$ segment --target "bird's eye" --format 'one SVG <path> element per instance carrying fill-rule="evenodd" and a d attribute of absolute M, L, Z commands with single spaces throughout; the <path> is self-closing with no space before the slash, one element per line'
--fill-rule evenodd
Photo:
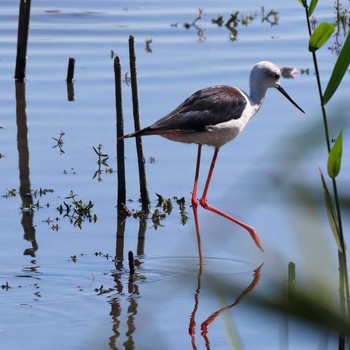
<path fill-rule="evenodd" d="M 280 75 L 277 73 L 275 73 L 275 78 L 276 80 L 280 79 Z"/>

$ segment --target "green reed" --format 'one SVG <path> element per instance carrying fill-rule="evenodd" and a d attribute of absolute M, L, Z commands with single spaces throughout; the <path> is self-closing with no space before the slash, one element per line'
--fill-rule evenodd
<path fill-rule="evenodd" d="M 326 105 L 332 98 L 339 86 L 350 63 L 350 37 L 348 33 L 334 66 L 333 71 L 324 92 L 321 85 L 321 80 L 316 51 L 324 45 L 334 32 L 337 27 L 339 31 L 341 17 L 339 0 L 334 4 L 337 11 L 337 18 L 335 23 L 331 23 L 321 22 L 313 31 L 311 28 L 311 17 L 317 5 L 317 0 L 311 0 L 309 7 L 306 0 L 299 1 L 305 9 L 306 19 L 309 35 L 309 50 L 312 56 L 315 71 L 325 135 L 326 144 L 328 153 L 327 168 L 328 175 L 332 184 L 332 194 L 328 188 L 327 183 L 320 169 L 321 180 L 329 222 L 337 244 L 340 279 L 340 301 L 341 311 L 344 316 L 350 318 L 349 301 L 349 284 L 348 277 L 346 247 L 343 228 L 340 202 L 338 192 L 337 180 L 336 179 L 340 171 L 342 154 L 342 130 L 332 146 L 329 134 L 329 122 L 327 114 Z M 346 343 L 341 333 L 339 340 L 339 345 L 342 349 Z"/>

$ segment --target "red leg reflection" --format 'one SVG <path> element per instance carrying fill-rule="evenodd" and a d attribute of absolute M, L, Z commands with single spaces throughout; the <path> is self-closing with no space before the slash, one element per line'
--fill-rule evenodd
<path fill-rule="evenodd" d="M 195 319 L 198 308 L 199 302 L 199 296 L 201 285 L 201 283 L 202 265 L 200 265 L 198 273 L 197 286 L 197 288 L 194 297 L 194 301 L 195 301 L 193 310 L 190 317 L 189 329 L 189 333 L 191 337 L 191 341 L 192 347 L 193 349 L 197 349 L 195 342 L 196 324 L 196 323 Z"/>
<path fill-rule="evenodd" d="M 215 165 L 217 157 L 219 150 L 220 149 L 216 148 L 213 157 L 209 172 L 202 197 L 199 202 L 203 208 L 213 212 L 222 216 L 239 225 L 247 230 L 250 234 L 259 249 L 263 251 L 263 249 L 258 235 L 253 227 L 248 225 L 241 221 L 240 221 L 229 215 L 208 204 L 207 199 L 206 199 L 212 175 Z M 198 166 L 198 159 L 197 161 L 197 168 Z M 196 183 L 195 181 L 195 185 L 196 187 Z"/>
<path fill-rule="evenodd" d="M 198 308 L 199 302 L 199 296 L 201 284 L 201 278 L 203 263 L 203 257 L 202 255 L 201 244 L 199 226 L 198 220 L 197 207 L 196 205 L 193 205 L 194 219 L 195 217 L 196 232 L 198 248 L 199 260 L 199 267 L 197 283 L 197 287 L 194 298 L 195 301 L 193 310 L 190 317 L 189 329 L 189 333 L 191 337 L 192 348 L 197 349 L 195 342 L 196 324 L 195 319 Z"/>
<path fill-rule="evenodd" d="M 253 291 L 259 282 L 260 278 L 260 274 L 263 264 L 261 264 L 258 268 L 254 270 L 254 274 L 253 279 L 249 286 L 239 295 L 233 303 L 216 311 L 210 316 L 201 325 L 201 334 L 204 338 L 206 344 L 206 348 L 209 349 L 210 345 L 209 340 L 207 335 L 208 333 L 208 328 L 210 324 L 214 322 L 217 317 L 223 312 L 228 309 L 232 308 L 241 302 L 243 298 L 247 296 L 249 293 Z"/>

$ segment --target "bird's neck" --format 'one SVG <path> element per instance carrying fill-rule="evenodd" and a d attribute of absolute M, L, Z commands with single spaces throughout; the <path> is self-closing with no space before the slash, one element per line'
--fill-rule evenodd
<path fill-rule="evenodd" d="M 264 79 L 258 74 L 254 74 L 253 70 L 252 72 L 249 79 L 250 96 L 249 94 L 249 96 L 252 107 L 256 109 L 256 111 L 258 111 L 263 103 L 268 86 L 266 86 Z"/>
<path fill-rule="evenodd" d="M 249 96 L 252 107 L 257 109 L 257 111 L 259 110 L 264 100 L 266 92 L 266 90 L 258 89 L 255 88 L 251 86 L 250 90 L 250 94 Z"/>

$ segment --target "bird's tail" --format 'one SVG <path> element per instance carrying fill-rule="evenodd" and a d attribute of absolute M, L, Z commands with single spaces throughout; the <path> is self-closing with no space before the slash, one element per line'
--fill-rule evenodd
<path fill-rule="evenodd" d="M 139 136 L 147 135 L 149 130 L 149 128 L 145 128 L 140 130 L 139 130 L 135 132 L 124 135 L 117 138 L 117 141 L 122 140 L 126 138 L 129 138 Z"/>

